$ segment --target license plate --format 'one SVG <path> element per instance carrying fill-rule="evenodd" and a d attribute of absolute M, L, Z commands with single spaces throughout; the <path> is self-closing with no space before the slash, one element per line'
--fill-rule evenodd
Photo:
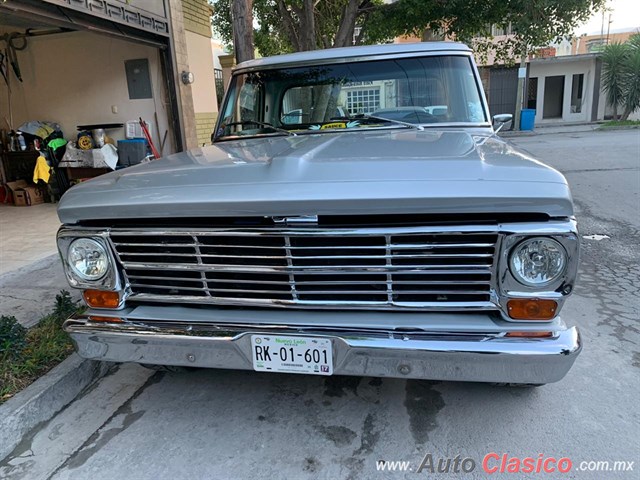
<path fill-rule="evenodd" d="M 292 336 L 253 335 L 251 337 L 253 368 L 257 371 L 327 375 L 332 375 L 333 371 L 332 356 L 332 345 L 331 340 L 324 338 Z"/>

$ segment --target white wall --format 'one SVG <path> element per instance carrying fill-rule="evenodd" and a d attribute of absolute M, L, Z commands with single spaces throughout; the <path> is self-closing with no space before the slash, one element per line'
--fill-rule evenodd
<path fill-rule="evenodd" d="M 159 53 L 155 48 L 88 32 L 73 32 L 61 34 L 30 38 L 26 50 L 17 53 L 24 82 L 20 85 L 12 74 L 12 92 L 13 126 L 17 127 L 27 120 L 48 120 L 61 124 L 66 139 L 74 139 L 77 133 L 76 125 L 96 123 L 122 123 L 142 117 L 152 126 L 154 142 L 159 149 L 159 137 L 169 128 L 168 117 L 169 107 L 160 66 Z M 153 99 L 129 100 L 124 60 L 147 58 L 149 62 L 153 93 Z M 9 117 L 6 85 L 0 79 L 0 120 L 6 129 L 3 117 Z M 176 151 L 169 131 L 164 152 L 166 154 Z M 124 139 L 124 129 L 106 131 L 114 139 Z M 161 132 L 156 131 L 153 112 L 157 112 Z M 118 113 L 112 113 L 112 106 L 116 107 Z"/>
<path fill-rule="evenodd" d="M 538 82 L 535 123 L 552 123 L 561 121 L 568 122 L 586 122 L 591 120 L 595 71 L 595 58 L 589 58 L 572 61 L 561 61 L 557 62 L 552 60 L 530 63 L 529 78 L 538 77 Z M 545 77 L 564 75 L 564 92 L 562 118 L 543 119 L 543 113 L 545 85 Z M 584 74 L 582 106 L 580 113 L 571 113 L 571 94 L 573 74 Z"/>

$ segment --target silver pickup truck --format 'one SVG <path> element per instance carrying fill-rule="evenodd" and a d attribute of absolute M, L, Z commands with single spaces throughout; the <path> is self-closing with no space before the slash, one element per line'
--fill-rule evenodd
<path fill-rule="evenodd" d="M 109 174 L 70 189 L 59 204 L 58 246 L 70 286 L 81 289 L 89 309 L 64 323 L 81 357 L 154 366 L 202 367 L 326 375 L 357 375 L 538 385 L 563 379 L 581 350 L 580 333 L 561 319 L 560 310 L 575 286 L 579 244 L 570 191 L 564 176 L 497 137 L 493 126 L 510 118 L 499 114 L 492 123 L 471 50 L 457 43 L 421 43 L 336 49 L 264 58 L 242 63 L 235 69 L 210 145 Z"/>

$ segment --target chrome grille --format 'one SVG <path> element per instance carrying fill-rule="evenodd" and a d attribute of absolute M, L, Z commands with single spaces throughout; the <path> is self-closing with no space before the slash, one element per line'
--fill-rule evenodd
<path fill-rule="evenodd" d="M 111 230 L 110 239 L 131 290 L 130 299 L 135 300 L 232 305 L 320 308 L 394 309 L 428 307 L 462 310 L 496 308 L 490 300 L 494 259 L 498 233 L 490 227 L 395 227 L 352 229 L 306 228 L 169 230 Z"/>

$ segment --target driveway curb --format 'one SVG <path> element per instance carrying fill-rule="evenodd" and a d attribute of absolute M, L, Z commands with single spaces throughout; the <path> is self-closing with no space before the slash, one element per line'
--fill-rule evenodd
<path fill-rule="evenodd" d="M 97 379 L 105 375 L 111 367 L 111 363 L 88 360 L 83 359 L 74 353 L 35 382 L 0 406 L 0 461 L 9 455 L 28 433 L 41 424 L 49 420 L 56 414 L 75 399 L 77 395 Z"/>

